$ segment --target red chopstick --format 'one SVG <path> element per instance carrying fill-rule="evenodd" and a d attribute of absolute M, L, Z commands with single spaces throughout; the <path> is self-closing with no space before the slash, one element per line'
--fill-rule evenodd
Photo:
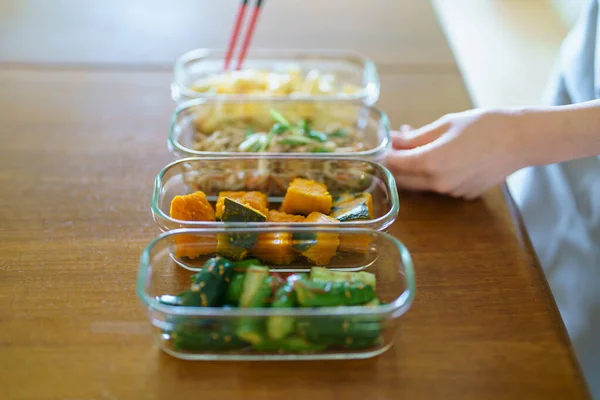
<path fill-rule="evenodd" d="M 242 66 L 245 59 L 246 54 L 252 38 L 254 30 L 261 8 L 262 0 L 258 0 L 253 12 L 248 30 L 245 37 L 244 41 L 242 45 L 242 49 L 237 63 L 236 70 L 240 70 Z"/>
<path fill-rule="evenodd" d="M 234 29 L 230 38 L 224 64 L 224 71 L 228 70 L 232 55 L 234 50 L 241 25 L 246 9 L 248 0 L 243 0 L 238 11 L 235 22 Z"/>
<path fill-rule="evenodd" d="M 227 71 L 230 65 L 233 53 L 236 47 L 236 43 L 245 13 L 247 6 L 248 0 L 242 0 L 242 1 L 235 20 L 234 28 L 231 35 L 224 61 L 224 70 Z M 242 48 L 236 67 L 237 70 L 241 69 L 252 38 L 263 0 L 257 0 L 257 1 L 252 14 L 249 26 L 242 44 Z"/>

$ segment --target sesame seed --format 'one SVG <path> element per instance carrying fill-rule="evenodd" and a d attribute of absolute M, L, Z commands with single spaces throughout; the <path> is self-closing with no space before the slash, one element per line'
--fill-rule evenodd
<path fill-rule="evenodd" d="M 232 337 L 228 335 L 224 337 L 224 341 L 227 343 L 229 343 L 232 339 Z"/>
<path fill-rule="evenodd" d="M 212 339 L 214 340 L 218 340 L 219 337 L 217 333 L 213 333 L 211 336 Z"/>
<path fill-rule="evenodd" d="M 351 297 L 351 295 L 350 291 L 346 291 L 345 294 L 346 297 L 349 298 Z"/>
<path fill-rule="evenodd" d="M 203 293 L 202 292 L 200 296 L 201 298 L 201 302 L 202 306 L 207 306 L 208 304 L 207 298 L 205 294 Z"/>
<path fill-rule="evenodd" d="M 198 284 L 192 284 L 191 289 L 192 292 L 199 292 L 200 290 L 200 288 Z"/>
<path fill-rule="evenodd" d="M 347 337 L 345 341 L 346 344 L 350 345 L 353 341 L 354 340 L 350 337 Z"/>

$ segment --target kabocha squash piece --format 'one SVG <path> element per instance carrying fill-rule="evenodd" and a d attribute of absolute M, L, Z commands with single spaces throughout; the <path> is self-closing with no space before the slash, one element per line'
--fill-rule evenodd
<path fill-rule="evenodd" d="M 283 232 L 278 232 L 274 233 L 259 234 L 257 242 L 251 251 L 251 254 L 267 263 L 278 265 L 289 265 L 296 257 L 296 253 L 292 247 L 293 241 L 291 233 Z M 294 215 L 270 209 L 267 220 L 269 222 L 288 222 L 293 223 L 305 221 L 305 216 Z"/>
<path fill-rule="evenodd" d="M 353 253 L 368 254 L 370 249 L 373 238 L 368 235 L 363 235 L 347 233 L 342 233 L 339 238 L 340 244 L 339 242 L 338 251 L 340 252 L 349 253 Z"/>
<path fill-rule="evenodd" d="M 298 215 L 290 214 L 280 211 L 276 210 L 269 210 L 268 215 L 267 222 L 304 222 L 306 217 L 302 215 Z"/>
<path fill-rule="evenodd" d="M 291 214 L 295 214 L 308 215 L 313 212 L 319 212 L 325 214 L 330 214 L 332 203 L 332 197 L 325 185 L 321 183 L 301 178 L 296 178 L 290 184 L 287 190 L 281 207 L 281 211 Z"/>
<path fill-rule="evenodd" d="M 247 255 L 249 250 L 257 243 L 257 235 L 249 233 L 239 234 L 229 234 L 223 233 L 217 235 L 218 241 L 217 248 L 217 252 L 225 257 L 229 257 L 235 260 L 241 260 Z M 240 203 L 224 197 L 224 204 L 222 218 L 222 222 L 266 222 L 266 215 L 249 205 Z"/>
<path fill-rule="evenodd" d="M 266 233 L 258 235 L 257 242 L 251 250 L 251 254 L 266 263 L 277 265 L 287 265 L 293 262 L 297 255 L 292 246 L 293 242 L 292 234 L 287 232 L 276 232 L 274 233 Z"/>
<path fill-rule="evenodd" d="M 171 218 L 188 221 L 215 221 L 215 212 L 211 205 L 208 201 L 205 194 L 201 191 L 199 191 L 186 195 L 177 195 L 172 199 L 170 207 L 170 214 Z"/>
<path fill-rule="evenodd" d="M 342 222 L 358 220 L 372 220 L 374 215 L 372 201 L 372 197 L 370 193 L 353 194 L 345 193 L 336 198 L 333 204 L 330 216 Z M 340 243 L 338 249 L 339 252 L 360 253 L 365 254 L 369 252 L 370 246 L 372 241 L 372 237 L 368 235 L 358 235 L 349 233 L 340 235 Z"/>
<path fill-rule="evenodd" d="M 248 204 L 227 198 L 224 198 L 224 203 L 223 212 L 221 218 L 223 222 L 265 222 L 267 218 L 266 214 Z"/>
<path fill-rule="evenodd" d="M 339 237 L 338 233 L 329 233 L 321 232 L 317 233 L 307 232 L 302 232 L 293 234 L 293 248 L 300 253 L 311 262 L 317 265 L 324 265 L 328 264 L 332 257 L 336 254 L 339 243 Z M 305 222 L 310 223 L 339 223 L 335 219 L 318 212 L 313 212 L 306 217 Z"/>
<path fill-rule="evenodd" d="M 198 191 L 184 196 L 178 195 L 173 198 L 170 205 L 170 217 L 175 219 L 187 221 L 207 221 L 211 222 L 215 221 L 215 212 L 202 191 Z M 173 237 L 177 247 L 175 253 L 176 257 L 187 257 L 191 259 L 196 258 L 202 255 L 213 254 L 216 250 L 217 242 L 214 236 L 210 237 L 205 237 L 184 234 Z"/>
<path fill-rule="evenodd" d="M 268 199 L 266 194 L 258 191 L 224 191 L 219 193 L 216 205 L 215 217 L 221 221 L 225 207 L 224 202 L 225 198 L 236 201 L 241 204 L 248 205 L 265 215 L 268 213 Z"/>
<path fill-rule="evenodd" d="M 373 210 L 372 197 L 370 193 L 350 194 L 346 193 L 339 196 L 333 203 L 330 216 L 342 222 L 356 220 L 368 220 L 373 219 Z"/>
<path fill-rule="evenodd" d="M 217 240 L 216 253 L 221 256 L 229 258 L 233 260 L 243 260 L 248 254 L 248 249 L 234 244 L 236 243 L 239 235 L 228 234 L 224 233 L 217 233 Z"/>

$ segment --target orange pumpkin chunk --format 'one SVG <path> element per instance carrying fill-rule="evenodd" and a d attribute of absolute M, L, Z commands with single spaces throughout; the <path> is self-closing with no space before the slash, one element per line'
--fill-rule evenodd
<path fill-rule="evenodd" d="M 280 210 L 290 214 L 298 214 L 307 215 L 313 212 L 319 212 L 325 214 L 329 214 L 332 204 L 332 197 L 325 184 L 301 178 L 296 178 L 289 185 Z"/>
<path fill-rule="evenodd" d="M 215 221 L 215 214 L 211 205 L 203 192 L 199 191 L 194 193 L 182 196 L 180 195 L 174 197 L 171 202 L 170 209 L 170 216 L 175 219 L 187 221 Z M 196 258 L 201 255 L 211 254 L 215 252 L 217 243 L 216 238 L 208 236 L 201 237 L 192 235 L 181 234 L 174 237 L 174 241 L 176 245 L 175 255 L 178 257 Z"/>
<path fill-rule="evenodd" d="M 237 202 L 243 205 L 248 205 L 265 215 L 268 213 L 268 198 L 266 194 L 261 192 L 255 191 L 224 191 L 219 193 L 219 196 L 217 200 L 215 217 L 221 220 L 224 210 L 224 199 L 228 198 Z"/>
<path fill-rule="evenodd" d="M 286 213 L 281 211 L 273 210 L 269 210 L 267 222 L 304 222 L 306 217 L 301 215 L 295 215 Z"/>
<path fill-rule="evenodd" d="M 329 233 L 319 232 L 314 235 L 314 243 L 306 239 L 305 234 L 301 234 L 304 240 L 294 244 L 294 248 L 300 251 L 303 256 L 316 265 L 327 265 L 336 253 L 339 243 L 339 233 Z M 311 223 L 339 223 L 337 220 L 321 213 L 317 212 L 311 212 L 306 218 L 304 222 Z"/>

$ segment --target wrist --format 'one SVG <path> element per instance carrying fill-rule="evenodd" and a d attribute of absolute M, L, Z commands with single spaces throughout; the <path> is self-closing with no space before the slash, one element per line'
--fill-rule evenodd
<path fill-rule="evenodd" d="M 534 109 L 526 108 L 505 108 L 490 111 L 500 117 L 500 121 L 504 121 L 503 127 L 504 133 L 507 137 L 508 149 L 509 154 L 506 155 L 507 160 L 510 160 L 510 168 L 516 170 L 540 163 L 539 141 L 541 140 L 542 135 L 538 126 L 535 121 L 536 118 Z"/>

